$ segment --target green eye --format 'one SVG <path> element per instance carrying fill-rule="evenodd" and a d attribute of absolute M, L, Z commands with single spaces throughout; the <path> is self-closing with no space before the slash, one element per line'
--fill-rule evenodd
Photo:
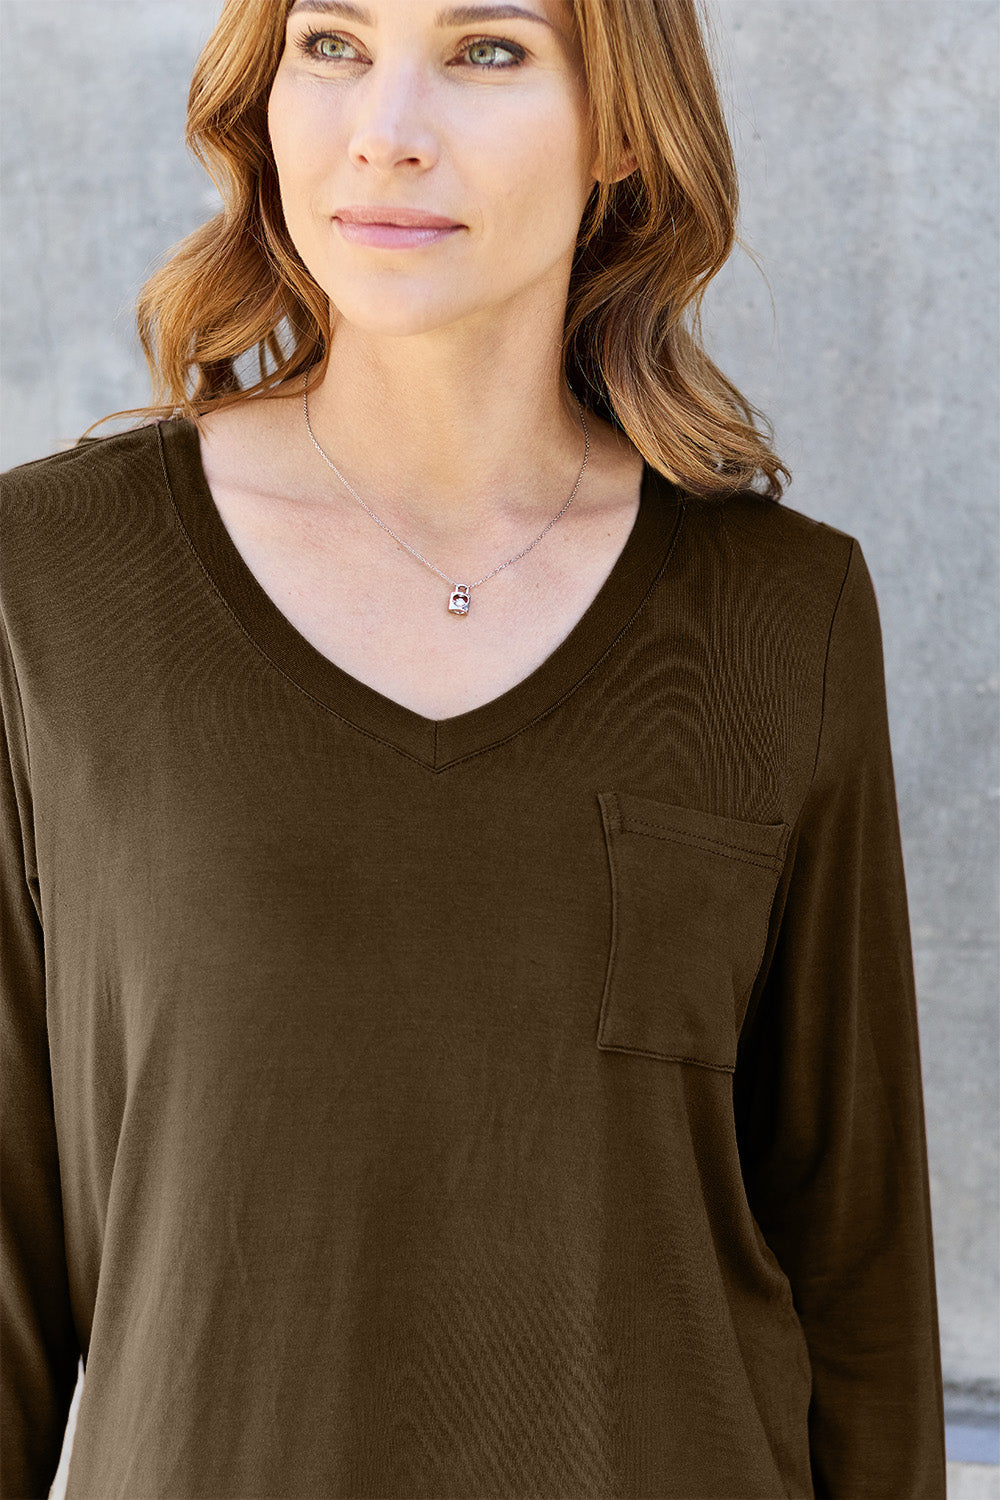
<path fill-rule="evenodd" d="M 483 40 L 474 42 L 466 49 L 467 53 L 472 56 L 477 65 L 488 67 L 506 67 L 514 65 L 509 62 L 497 62 L 481 55 L 484 53 L 508 52 L 509 55 L 513 55 L 510 49 L 497 42 Z"/>
<path fill-rule="evenodd" d="M 344 37 L 334 34 L 314 32 L 309 32 L 300 39 L 299 46 L 303 54 L 310 58 L 332 61 L 345 60 L 345 52 L 334 49 L 347 48 L 354 51 Z"/>

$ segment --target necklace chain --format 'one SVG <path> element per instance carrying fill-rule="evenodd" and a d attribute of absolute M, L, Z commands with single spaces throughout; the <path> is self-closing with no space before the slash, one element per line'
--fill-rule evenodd
<path fill-rule="evenodd" d="M 589 434 L 581 403 L 576 398 L 585 437 L 585 454 L 578 478 L 571 494 L 560 512 L 552 519 L 535 540 L 521 552 L 500 565 L 475 583 L 460 584 L 432 564 L 415 549 L 404 541 L 373 513 L 341 473 L 317 441 L 311 427 L 308 408 L 308 388 L 309 370 L 304 376 L 303 399 L 305 420 L 309 436 L 322 458 L 380 527 L 429 568 L 452 585 L 454 591 L 448 608 L 455 613 L 466 614 L 469 606 L 469 590 L 485 582 L 497 573 L 522 557 L 536 545 L 568 508 L 580 486 L 589 456 Z"/>

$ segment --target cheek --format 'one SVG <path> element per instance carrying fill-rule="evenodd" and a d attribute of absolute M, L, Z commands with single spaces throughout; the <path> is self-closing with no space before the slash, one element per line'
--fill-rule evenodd
<path fill-rule="evenodd" d="M 283 78 L 280 71 L 272 88 L 268 104 L 268 127 L 271 147 L 283 196 L 306 184 L 329 164 L 331 153 L 331 122 L 321 117 L 318 101 L 312 93 Z"/>
<path fill-rule="evenodd" d="M 529 220 L 535 239 L 548 228 L 561 237 L 569 230 L 575 233 L 589 187 L 583 145 L 572 119 L 568 119 L 565 110 L 554 107 L 547 111 L 512 111 L 502 120 L 492 119 L 489 128 L 478 129 L 475 139 L 467 137 L 469 166 L 487 204 L 491 204 L 500 224 L 522 225 Z"/>
<path fill-rule="evenodd" d="M 267 108 L 267 126 L 272 153 L 280 169 L 286 159 L 286 140 L 288 132 L 287 128 L 292 116 L 289 106 L 288 90 L 283 81 L 283 77 L 280 67 L 272 85 Z"/>
<path fill-rule="evenodd" d="M 452 119 L 450 135 L 467 166 L 489 200 L 491 183 L 496 185 L 496 196 L 515 202 L 543 201 L 557 211 L 577 199 L 588 170 L 586 121 L 581 112 L 581 104 L 562 80 L 542 77 L 533 86 L 498 89 L 481 110 L 463 110 L 461 119 Z M 493 92 L 487 87 L 482 92 L 488 96 Z"/>

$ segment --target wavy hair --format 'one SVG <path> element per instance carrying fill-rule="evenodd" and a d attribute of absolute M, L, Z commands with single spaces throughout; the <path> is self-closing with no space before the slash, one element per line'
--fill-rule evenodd
<path fill-rule="evenodd" d="M 692 494 L 715 498 L 745 488 L 779 501 L 790 473 L 772 450 L 773 428 L 712 362 L 701 343 L 700 316 L 703 294 L 734 248 L 739 196 L 736 166 L 696 0 L 572 0 L 583 54 L 592 136 L 600 164 L 616 162 L 625 144 L 638 164 L 624 180 L 596 182 L 582 219 L 569 282 L 561 352 L 566 379 L 581 401 L 625 433 L 650 465 Z M 242 400 L 276 394 L 315 365 L 325 370 L 330 344 L 329 300 L 300 259 L 285 225 L 267 122 L 268 97 L 280 61 L 290 0 L 228 0 L 197 62 L 189 91 L 185 142 L 222 195 L 222 210 L 177 244 L 144 285 L 135 304 L 139 336 L 152 379 L 154 404 L 111 416 L 141 415 L 148 421 L 179 414 L 192 419 Z M 244 385 L 236 363 L 255 352 L 259 379 Z"/>

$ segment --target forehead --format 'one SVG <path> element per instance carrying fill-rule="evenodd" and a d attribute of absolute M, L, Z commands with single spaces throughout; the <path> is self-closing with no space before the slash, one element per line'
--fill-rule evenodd
<path fill-rule="evenodd" d="M 417 14 L 423 11 L 430 13 L 433 24 L 439 27 L 458 26 L 508 20 L 528 21 L 556 28 L 568 19 L 572 11 L 572 0 L 525 0 L 525 4 L 505 3 L 499 0 L 439 6 L 431 0 L 372 0 L 366 4 L 356 0 L 292 0 L 287 9 L 288 15 L 314 14 L 354 21 L 358 24 L 373 27 L 377 25 L 379 11 L 394 12 L 404 11 Z"/>

